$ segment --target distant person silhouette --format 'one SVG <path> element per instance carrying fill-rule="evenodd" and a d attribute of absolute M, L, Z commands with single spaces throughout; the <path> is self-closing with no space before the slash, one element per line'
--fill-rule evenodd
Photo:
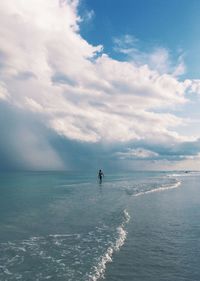
<path fill-rule="evenodd" d="M 102 183 L 102 177 L 104 177 L 104 175 L 101 169 L 100 169 L 98 174 L 99 182 Z"/>

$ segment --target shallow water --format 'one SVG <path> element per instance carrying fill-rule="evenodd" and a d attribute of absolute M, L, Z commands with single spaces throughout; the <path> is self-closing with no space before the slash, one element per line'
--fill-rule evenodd
<path fill-rule="evenodd" d="M 199 178 L 199 174 L 169 173 L 144 173 L 140 172 L 106 175 L 102 184 L 97 183 L 96 175 L 88 174 L 60 172 L 38 173 L 9 173 L 0 175 L 0 280 L 39 280 L 66 281 L 93 280 L 137 280 L 200 280 L 198 244 L 199 227 L 197 222 L 200 216 L 199 205 L 199 192 L 197 186 Z"/>

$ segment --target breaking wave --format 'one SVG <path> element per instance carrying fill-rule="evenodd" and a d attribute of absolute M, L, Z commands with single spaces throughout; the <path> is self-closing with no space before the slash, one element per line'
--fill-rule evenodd
<path fill-rule="evenodd" d="M 106 269 L 106 265 L 108 262 L 112 262 L 112 257 L 114 252 L 119 251 L 120 249 L 123 245 L 126 239 L 127 233 L 125 229 L 125 226 L 128 222 L 130 218 L 129 214 L 128 214 L 127 210 L 124 210 L 123 215 L 124 215 L 124 219 L 122 223 L 118 228 L 117 226 L 117 235 L 116 240 L 112 243 L 110 247 L 108 247 L 106 251 L 100 258 L 99 262 L 93 269 L 93 273 L 89 275 L 89 281 L 95 281 L 99 279 L 104 277 L 104 274 Z"/>
<path fill-rule="evenodd" d="M 139 196 L 157 192 L 168 191 L 166 190 L 174 189 L 180 187 L 181 183 L 181 180 L 175 178 L 170 176 L 163 176 L 165 177 L 161 177 L 149 179 L 146 182 L 145 180 L 135 184 L 132 186 L 128 186 L 124 187 L 124 189 L 127 194 L 127 195 L 136 197 Z"/>
<path fill-rule="evenodd" d="M 165 191 L 168 190 L 177 188 L 181 185 L 181 181 L 177 181 L 177 182 L 171 185 L 161 186 L 157 188 L 145 191 L 137 192 L 139 193 L 132 195 L 136 197 L 137 196 L 139 196 L 152 193 L 157 192 Z"/>

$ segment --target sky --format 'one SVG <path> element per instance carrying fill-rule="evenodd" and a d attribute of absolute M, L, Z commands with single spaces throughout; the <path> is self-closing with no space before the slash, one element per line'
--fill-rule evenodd
<path fill-rule="evenodd" d="M 199 15 L 200 1 L 196 0 L 117 0 L 9 0 L 0 2 L 0 160 L 0 170 L 97 170 L 101 168 L 105 171 L 124 170 L 199 170 L 200 164 L 200 56 Z"/>

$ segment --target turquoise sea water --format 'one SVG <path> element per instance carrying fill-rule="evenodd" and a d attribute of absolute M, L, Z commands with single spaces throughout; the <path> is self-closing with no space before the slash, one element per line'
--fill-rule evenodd
<path fill-rule="evenodd" d="M 96 175 L 67 172 L 27 172 L 25 173 L 8 173 L 0 174 L 0 281 L 9 280 L 38 281 L 42 280 L 63 281 L 95 280 L 120 281 L 130 280 L 143 281 L 180 281 L 185 280 L 200 281 L 200 222 L 200 192 L 199 185 L 200 173 L 150 172 L 141 172 L 114 174 L 106 174 L 102 184 L 98 183 Z"/>

